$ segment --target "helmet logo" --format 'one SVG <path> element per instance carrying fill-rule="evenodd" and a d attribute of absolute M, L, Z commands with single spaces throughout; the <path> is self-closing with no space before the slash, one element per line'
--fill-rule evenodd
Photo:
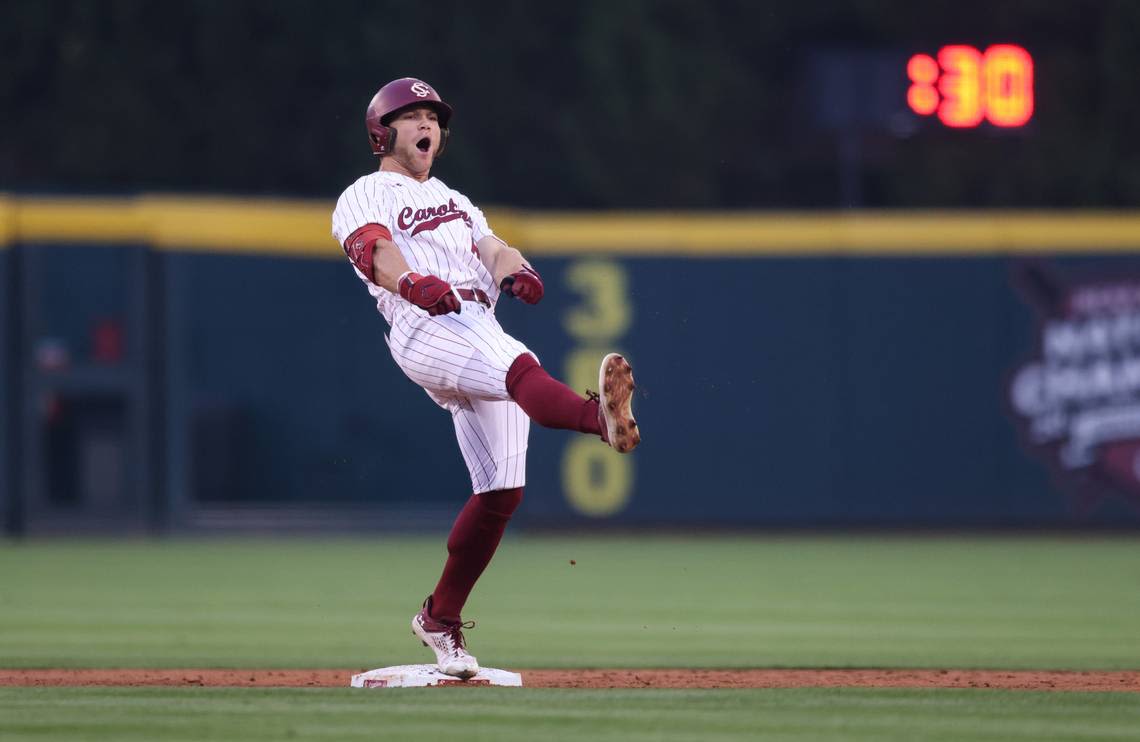
<path fill-rule="evenodd" d="M 425 83 L 417 81 L 410 86 L 410 90 L 418 97 L 426 97 L 431 94 L 431 90 Z"/>

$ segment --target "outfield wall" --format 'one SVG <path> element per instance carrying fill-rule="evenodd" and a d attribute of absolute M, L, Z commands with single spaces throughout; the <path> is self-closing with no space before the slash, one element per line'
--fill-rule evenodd
<path fill-rule="evenodd" d="M 620 457 L 594 441 L 544 429 L 532 432 L 526 506 L 517 519 L 530 525 L 895 526 L 1138 525 L 1140 495 L 1140 379 L 1128 362 L 1139 350 L 1140 216 L 1128 214 L 839 214 L 560 215 L 491 212 L 492 227 L 527 253 L 547 281 L 547 297 L 537 308 L 504 301 L 497 312 L 502 324 L 575 388 L 592 387 L 599 356 L 616 348 L 632 358 L 642 393 L 636 402 L 645 442 L 634 456 Z M 10 199 L 0 272 L 21 256 L 25 339 L 20 345 L 22 426 L 15 437 L 48 442 L 7 456 L 23 463 L 19 495 L 33 521 L 101 512 L 147 527 L 179 526 L 233 507 L 381 513 L 372 522 L 453 511 L 468 486 L 448 417 L 397 371 L 383 344 L 384 323 L 328 233 L 328 203 L 141 198 L 102 200 Z"/>
<path fill-rule="evenodd" d="M 19 476 L 15 467 L 20 458 L 19 441 L 19 432 L 15 422 L 18 415 L 20 394 L 18 386 L 19 376 L 16 359 L 17 348 L 16 339 L 17 324 L 15 311 L 19 303 L 14 268 L 13 250 L 8 249 L 8 239 L 0 239 L 0 327 L 0 525 L 6 531 L 16 531 L 21 520 L 16 495 Z M 0 211 L 4 202 L 0 199 Z"/>

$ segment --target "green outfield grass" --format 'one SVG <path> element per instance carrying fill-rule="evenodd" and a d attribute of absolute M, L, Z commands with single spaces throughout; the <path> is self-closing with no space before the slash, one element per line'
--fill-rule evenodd
<path fill-rule="evenodd" d="M 469 633 L 471 647 L 486 665 L 502 667 L 836 667 L 855 666 L 1116 669 L 1140 669 L 1140 539 L 875 537 L 521 538 L 507 540 L 467 608 L 480 625 Z M 695 691 L 447 688 L 402 690 L 203 688 L 0 688 L 0 740 L 290 739 L 639 740 L 992 740 L 1135 739 L 1140 725 L 1140 694 L 838 689 Z M 366 540 L 0 542 L 0 667 L 330 667 L 362 669 L 429 660 L 410 634 L 407 622 L 437 577 L 443 558 L 443 538 L 377 538 Z"/>
<path fill-rule="evenodd" d="M 301 739 L 450 739 L 531 742 L 535 740 L 701 740 L 863 740 L 883 742 L 894 740 L 1134 740 L 1140 725 L 1140 704 L 1134 694 L 1069 694 L 968 690 L 936 691 L 828 689 L 708 691 L 558 691 L 483 689 L 426 689 L 375 691 L 277 689 L 0 689 L 0 739 L 13 740 L 54 738 L 117 741 L 230 739 L 247 741 Z"/>
<path fill-rule="evenodd" d="M 845 667 L 849 666 L 1140 669 L 1140 539 L 889 537 L 802 538 L 757 536 L 726 538 L 508 538 L 473 595 L 465 615 L 479 622 L 468 643 L 485 664 L 502 667 Z M 411 637 L 408 622 L 437 577 L 444 557 L 443 538 L 378 538 L 367 540 L 0 542 L 0 667 L 90 666 L 307 667 L 365 668 L 422 661 L 429 656 Z"/>

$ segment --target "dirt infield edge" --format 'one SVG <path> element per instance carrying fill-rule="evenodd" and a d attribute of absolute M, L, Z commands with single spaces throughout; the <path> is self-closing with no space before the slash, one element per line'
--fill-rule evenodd
<path fill-rule="evenodd" d="M 525 688 L 680 688 L 687 689 L 841 687 L 874 688 L 966 688 L 1053 691 L 1109 691 L 1140 692 L 1140 671 L 1056 671 L 921 669 L 531 669 L 520 670 Z M 46 686 L 65 687 L 94 686 L 315 687 L 348 687 L 352 674 L 367 671 L 361 669 L 54 669 L 0 669 L 0 686 Z"/>

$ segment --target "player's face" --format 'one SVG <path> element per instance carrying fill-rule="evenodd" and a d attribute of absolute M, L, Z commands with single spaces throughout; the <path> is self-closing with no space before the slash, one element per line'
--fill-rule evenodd
<path fill-rule="evenodd" d="M 441 133 L 437 113 L 429 107 L 422 106 L 409 109 L 399 114 L 388 124 L 397 130 L 395 150 L 392 155 L 401 166 L 416 176 L 426 175 L 430 169 L 441 140 Z"/>

